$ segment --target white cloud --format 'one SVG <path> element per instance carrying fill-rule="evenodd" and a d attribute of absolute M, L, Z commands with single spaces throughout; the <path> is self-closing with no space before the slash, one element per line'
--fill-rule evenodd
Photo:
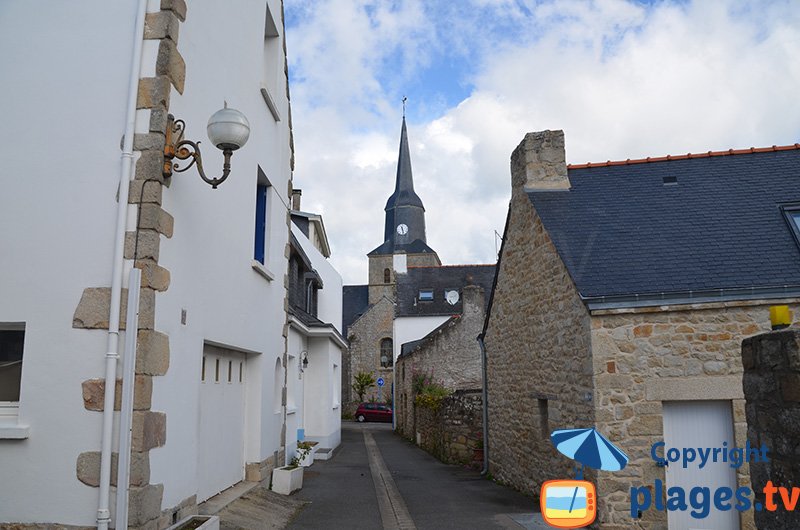
<path fill-rule="evenodd" d="M 643 3 L 618 0 L 533 2 L 494 0 L 463 2 L 383 2 L 323 0 L 287 7 L 299 21 L 288 29 L 294 123 L 297 149 L 296 185 L 304 188 L 305 207 L 323 212 L 334 254 L 332 259 L 348 283 L 366 282 L 366 254 L 383 241 L 383 205 L 393 189 L 400 124 L 400 97 L 420 72 L 450 57 L 469 58 L 467 69 L 459 74 L 473 88 L 468 98 L 428 119 L 417 121 L 413 110 L 425 108 L 426 101 L 410 100 L 409 135 L 416 188 L 426 207 L 428 241 L 446 263 L 487 262 L 494 260 L 494 230 L 502 231 L 510 188 L 509 155 L 527 130 L 565 129 L 568 161 L 576 163 L 798 142 L 800 134 L 800 108 L 795 103 L 800 71 L 794 52 L 800 45 L 800 11 L 793 2 L 704 1 Z"/>

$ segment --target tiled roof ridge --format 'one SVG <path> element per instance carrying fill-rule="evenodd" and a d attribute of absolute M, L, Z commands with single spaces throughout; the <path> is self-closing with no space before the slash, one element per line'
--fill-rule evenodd
<path fill-rule="evenodd" d="M 590 162 L 583 164 L 568 164 L 567 169 L 578 169 L 636 164 L 667 161 L 735 155 L 769 152 L 796 150 L 800 150 L 800 142 L 795 144 L 780 146 L 774 145 L 770 147 L 758 148 L 751 147 L 747 149 L 731 149 L 723 151 L 709 151 L 705 153 L 688 153 L 684 155 L 668 155 L 660 157 L 650 157 L 639 159 L 631 159 L 616 161 L 609 160 L 605 162 L 594 163 Z"/>
<path fill-rule="evenodd" d="M 493 267 L 497 264 L 459 264 L 457 265 L 432 265 L 434 266 L 427 265 L 407 266 L 407 269 L 431 269 L 452 268 L 475 267 Z"/>

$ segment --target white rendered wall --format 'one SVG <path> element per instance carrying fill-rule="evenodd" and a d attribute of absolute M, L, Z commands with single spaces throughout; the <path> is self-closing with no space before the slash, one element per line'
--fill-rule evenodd
<path fill-rule="evenodd" d="M 290 327 L 288 341 L 288 348 L 290 356 L 293 360 L 289 366 L 287 389 L 287 444 L 286 459 L 287 463 L 296 453 L 296 444 L 298 440 L 297 429 L 302 429 L 304 424 L 303 420 L 304 404 L 304 374 L 300 374 L 300 369 L 303 352 L 308 350 L 308 342 L 306 337 L 294 327 Z"/>
<path fill-rule="evenodd" d="M 324 288 L 318 291 L 318 313 L 317 318 L 324 322 L 333 324 L 339 333 L 342 319 L 342 279 L 340 274 L 306 237 L 300 229 L 292 222 L 291 229 L 301 247 L 322 279 Z"/>
<path fill-rule="evenodd" d="M 265 3 L 240 0 L 225 2 L 197 0 L 190 3 L 186 20 L 181 26 L 178 48 L 186 63 L 186 85 L 182 96 L 173 89 L 170 112 L 186 122 L 186 138 L 200 140 L 207 176 L 220 175 L 223 155 L 208 141 L 205 130 L 208 117 L 226 102 L 246 115 L 252 128 L 249 143 L 233 155 L 231 177 L 216 190 L 201 181 L 195 169 L 172 176 L 171 186 L 164 190 L 163 208 L 175 217 L 174 237 L 162 240 L 159 264 L 172 272 L 170 289 L 157 295 L 156 329 L 170 335 L 171 363 L 167 376 L 154 378 L 153 410 L 167 411 L 167 444 L 151 452 L 151 483 L 164 483 L 163 509 L 174 506 L 196 492 L 196 476 L 186 470 L 197 470 L 197 449 L 199 373 L 204 340 L 248 353 L 245 462 L 261 462 L 280 448 L 281 414 L 275 414 L 275 360 L 283 355 L 284 297 L 283 278 L 288 264 L 283 252 L 289 236 L 286 221 L 290 154 L 289 145 L 288 114 L 281 37 L 264 43 Z M 271 182 L 266 268 L 276 276 L 271 283 L 251 268 L 254 242 L 255 192 L 259 166 Z M 283 121 L 275 122 L 259 91 L 266 82 Z M 280 2 L 269 2 L 280 26 Z M 181 324 L 181 310 L 188 312 L 186 325 Z"/>
<path fill-rule="evenodd" d="M 295 401 L 298 405 L 298 409 L 287 424 L 287 438 L 291 435 L 296 437 L 296 429 L 300 428 L 304 429 L 306 439 L 320 442 L 322 447 L 333 448 L 337 447 L 340 441 L 341 419 L 341 390 L 334 379 L 333 368 L 334 363 L 339 367 L 338 378 L 341 378 L 341 349 L 331 337 L 306 337 L 296 329 L 291 329 L 289 337 L 289 351 L 301 358 L 300 352 L 307 351 L 309 362 L 295 391 L 297 395 Z M 324 322 L 334 324 L 336 328 L 341 321 L 342 303 L 342 280 L 340 275 L 296 225 L 292 224 L 292 231 L 303 250 L 322 279 L 324 288 L 318 291 L 318 318 Z M 337 387 L 340 394 L 334 399 L 333 391 Z M 287 442 L 293 453 L 295 446 Z"/>
<path fill-rule="evenodd" d="M 401 317 L 395 318 L 393 325 L 394 333 L 394 340 L 393 347 L 395 361 L 400 354 L 402 344 L 423 338 L 450 318 L 449 316 L 426 316 L 424 317 L 416 316 L 414 317 Z"/>
<path fill-rule="evenodd" d="M 72 317 L 85 287 L 110 285 L 120 163 L 120 140 L 124 131 L 127 91 L 137 6 L 135 0 L 63 2 L 4 0 L 0 5 L 0 100 L 0 155 L 3 190 L 0 194 L 0 322 L 25 321 L 26 329 L 19 420 L 31 428 L 27 440 L 0 440 L 0 522 L 56 521 L 74 525 L 93 525 L 96 515 L 98 490 L 80 483 L 76 477 L 76 459 L 81 452 L 100 449 L 101 413 L 85 411 L 81 394 L 81 381 L 103 377 L 106 332 L 72 329 Z"/>
<path fill-rule="evenodd" d="M 22 441 L 0 441 L 0 470 L 15 481 L 0 481 L 0 521 L 92 525 L 96 514 L 97 490 L 77 481 L 74 461 L 82 451 L 99 450 L 101 413 L 84 411 L 80 388 L 82 380 L 102 377 L 106 332 L 71 329 L 72 316 L 85 286 L 109 286 L 120 157 L 136 1 L 59 3 L 6 0 L 0 7 L 0 48 L 15 52 L 0 55 L 0 110 L 5 119 L 0 129 L 0 155 L 7 178 L 0 199 L 0 249 L 0 283 L 0 322 L 26 322 L 20 421 L 30 425 L 31 437 Z M 284 247 L 287 241 L 285 197 L 290 162 L 288 116 L 281 38 L 264 41 L 265 4 L 242 1 L 222 3 L 197 0 L 190 4 L 186 23 L 181 25 L 179 48 L 187 64 L 186 85 L 183 97 L 173 89 L 171 111 L 187 122 L 187 137 L 201 141 L 208 174 L 219 174 L 222 158 L 205 137 L 205 122 L 224 100 L 247 114 L 253 130 L 249 144 L 234 156 L 232 177 L 217 191 L 202 183 L 194 170 L 174 177 L 171 187 L 164 190 L 164 208 L 176 218 L 174 238 L 161 240 L 161 264 L 173 274 L 169 291 L 157 295 L 157 329 L 170 334 L 171 366 L 166 376 L 154 378 L 153 409 L 167 412 L 167 446 L 151 451 L 152 482 L 165 484 L 163 507 L 172 506 L 195 493 L 197 448 L 194 436 L 197 425 L 200 359 L 204 340 L 252 352 L 248 360 L 248 410 L 246 461 L 263 460 L 279 448 L 281 416 L 274 413 L 274 360 L 282 355 Z M 267 267 L 276 274 L 271 284 L 251 269 L 256 168 L 259 164 L 273 183 Z M 283 119 L 275 123 L 258 90 L 266 83 Z M 148 42 L 142 76 L 153 76 L 155 46 Z M 269 1 L 280 25 L 280 2 Z M 136 129 L 146 128 L 147 112 L 142 112 Z M 187 309 L 187 325 L 180 325 L 180 310 Z"/>
<path fill-rule="evenodd" d="M 341 391 L 337 399 L 333 399 L 333 391 L 338 388 L 336 380 L 341 378 L 341 371 L 338 378 L 334 378 L 333 365 L 337 365 L 341 369 L 341 350 L 332 340 L 321 338 L 310 338 L 309 343 L 309 349 L 313 355 L 313 361 L 309 365 L 304 374 L 305 401 L 306 405 L 304 413 L 306 439 L 319 442 L 322 447 L 334 449 L 340 442 L 341 420 Z"/>

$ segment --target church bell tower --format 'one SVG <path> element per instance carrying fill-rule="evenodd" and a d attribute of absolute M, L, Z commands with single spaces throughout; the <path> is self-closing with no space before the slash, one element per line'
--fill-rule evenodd
<path fill-rule="evenodd" d="M 405 273 L 406 266 L 427 266 L 442 265 L 435 251 L 428 246 L 426 240 L 425 211 L 422 201 L 414 190 L 411 162 L 405 116 L 403 116 L 395 186 L 394 192 L 387 201 L 385 208 L 384 242 L 368 254 L 369 262 L 369 303 L 373 304 L 384 295 L 394 300 L 395 273 Z"/>

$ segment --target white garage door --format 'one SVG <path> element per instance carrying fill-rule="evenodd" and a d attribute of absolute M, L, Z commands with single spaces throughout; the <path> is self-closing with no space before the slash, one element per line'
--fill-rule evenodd
<path fill-rule="evenodd" d="M 244 479 L 244 433 L 246 356 L 242 353 L 205 344 L 203 355 L 203 364 L 201 378 L 198 443 L 198 502 L 201 502 Z"/>
<path fill-rule="evenodd" d="M 666 449 L 673 448 L 720 448 L 726 441 L 728 448 L 736 447 L 734 441 L 731 401 L 679 401 L 681 402 L 663 402 L 664 438 Z M 680 486 L 686 493 L 686 501 L 689 505 L 689 492 L 695 487 L 709 487 L 712 495 L 719 487 L 727 487 L 735 491 L 737 487 L 735 471 L 727 462 L 709 462 L 700 470 L 698 461 L 691 463 L 685 470 L 679 461 L 668 465 L 666 472 L 666 487 Z M 736 530 L 740 529 L 739 512 L 734 509 L 727 511 L 720 511 L 713 507 L 713 500 L 709 500 L 711 507 L 707 517 L 700 519 L 691 516 L 692 507 L 685 511 L 668 511 L 668 526 L 670 530 Z"/>

